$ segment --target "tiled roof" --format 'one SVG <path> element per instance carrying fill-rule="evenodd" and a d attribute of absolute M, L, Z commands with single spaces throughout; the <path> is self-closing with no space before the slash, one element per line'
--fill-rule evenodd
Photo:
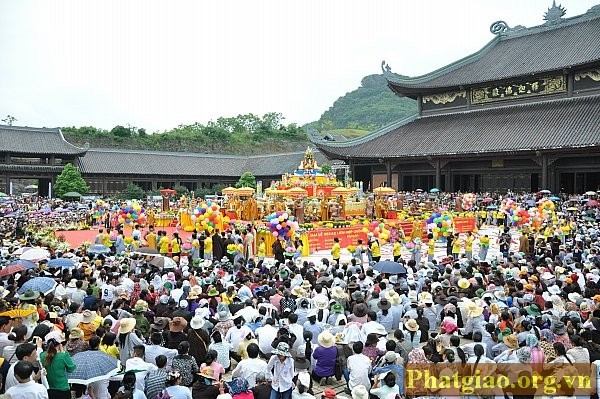
<path fill-rule="evenodd" d="M 227 155 L 147 151 L 108 149 L 89 149 L 84 157 L 80 158 L 80 169 L 83 174 L 120 175 L 134 175 L 138 176 L 149 175 L 178 176 L 207 176 L 238 177 L 248 170 L 258 177 L 265 176 L 276 176 L 291 172 L 297 168 L 304 156 L 304 152 L 247 157 Z M 314 154 L 318 163 L 322 163 L 326 158 L 316 150 Z"/>
<path fill-rule="evenodd" d="M 44 154 L 67 155 L 75 155 L 84 154 L 88 148 L 79 148 L 67 142 L 64 138 L 59 128 L 37 128 L 10 126 L 0 125 L 0 151 L 18 154 Z"/>
<path fill-rule="evenodd" d="M 401 158 L 488 153 L 501 153 L 515 151 L 571 148 L 580 147 L 600 147 L 600 95 L 589 96 L 507 106 L 465 112 L 422 117 L 412 120 L 408 119 L 405 124 L 393 128 L 384 134 L 380 132 L 367 142 L 369 136 L 364 136 L 361 142 L 336 143 L 336 145 L 323 141 L 317 142 L 317 147 L 331 157 L 350 158 Z"/>
<path fill-rule="evenodd" d="M 600 6 L 596 6 L 585 14 L 562 21 L 556 25 L 547 24 L 531 28 L 513 29 L 497 36 L 478 52 L 428 74 L 417 77 L 406 77 L 386 72 L 388 83 L 400 93 L 413 94 L 419 89 L 424 90 L 438 88 L 466 86 L 486 82 L 495 81 L 559 70 L 600 62 Z"/>

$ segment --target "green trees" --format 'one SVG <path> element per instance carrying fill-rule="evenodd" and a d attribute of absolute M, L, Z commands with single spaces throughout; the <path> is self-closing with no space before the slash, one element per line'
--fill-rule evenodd
<path fill-rule="evenodd" d="M 65 194 L 69 192 L 76 192 L 83 195 L 87 193 L 89 189 L 88 185 L 82 177 L 80 172 L 69 162 L 64 168 L 60 175 L 58 176 L 54 185 L 54 192 L 55 196 L 60 198 Z"/>
<path fill-rule="evenodd" d="M 331 171 L 331 166 L 329 164 L 325 163 L 321 165 L 321 169 L 324 174 L 329 174 Z"/>
<path fill-rule="evenodd" d="M 143 189 L 139 186 L 135 184 L 129 184 L 121 193 L 121 197 L 124 199 L 143 199 L 145 195 L 145 193 Z"/>
<path fill-rule="evenodd" d="M 236 184 L 236 188 L 245 187 L 256 188 L 256 179 L 254 175 L 250 172 L 244 172 Z"/>

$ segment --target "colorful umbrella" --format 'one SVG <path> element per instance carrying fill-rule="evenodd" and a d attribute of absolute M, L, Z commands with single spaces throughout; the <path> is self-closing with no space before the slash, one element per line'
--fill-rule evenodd
<path fill-rule="evenodd" d="M 72 259 L 62 258 L 57 258 L 55 259 L 51 259 L 48 263 L 48 267 L 57 268 L 67 269 L 73 268 L 77 265 L 75 263 Z"/>
<path fill-rule="evenodd" d="M 586 206 L 593 207 L 597 207 L 598 205 L 598 201 L 594 200 L 591 200 L 586 203 Z"/>
<path fill-rule="evenodd" d="M 540 194 L 551 194 L 551 191 L 546 189 L 542 189 L 544 190 L 541 190 L 537 193 Z"/>
<path fill-rule="evenodd" d="M 134 253 L 146 255 L 159 255 L 159 252 L 155 249 L 147 247 L 143 247 L 134 252 Z"/>
<path fill-rule="evenodd" d="M 14 274 L 25 270 L 25 266 L 21 264 L 11 264 L 0 270 L 0 277 L 2 277 Z"/>
<path fill-rule="evenodd" d="M 592 196 L 597 194 L 596 192 L 592 191 L 588 191 L 584 193 L 586 194 L 584 195 Z"/>
<path fill-rule="evenodd" d="M 440 191 L 441 190 L 437 188 L 433 188 L 428 192 L 433 193 L 439 193 Z"/>
<path fill-rule="evenodd" d="M 495 209 L 499 208 L 495 205 L 491 205 L 487 206 L 487 209 Z"/>
<path fill-rule="evenodd" d="M 551 201 L 558 201 L 562 200 L 560 198 L 555 196 L 552 196 L 548 198 Z"/>
<path fill-rule="evenodd" d="M 97 244 L 99 245 L 94 245 L 90 247 L 86 250 L 87 253 L 94 254 L 107 254 L 111 252 L 110 248 L 104 245 L 101 245 Z"/>
<path fill-rule="evenodd" d="M 33 248 L 21 254 L 20 259 L 24 260 L 37 261 L 44 259 L 48 259 L 50 257 L 50 253 L 45 249 L 41 248 Z"/>
<path fill-rule="evenodd" d="M 407 272 L 406 268 L 402 265 L 396 262 L 387 260 L 385 261 L 381 261 L 376 264 L 373 268 L 381 273 L 398 274 L 406 274 Z"/>
<path fill-rule="evenodd" d="M 493 202 L 493 199 L 489 197 L 485 197 L 487 198 L 484 198 L 482 202 L 486 203 Z"/>
<path fill-rule="evenodd" d="M 0 316 L 6 316 L 12 318 L 10 319 L 17 318 L 22 318 L 27 317 L 37 312 L 36 311 L 35 309 L 24 310 L 26 309 L 14 309 L 12 310 L 1 313 L 0 312 Z"/>
<path fill-rule="evenodd" d="M 91 383 L 107 379 L 120 371 L 119 363 L 117 359 L 98 350 L 87 350 L 89 351 L 80 352 L 73 355 L 72 359 L 76 366 L 75 371 L 67 374 L 68 383 L 75 384 L 89 385 Z"/>
<path fill-rule="evenodd" d="M 31 249 L 32 249 L 32 247 L 24 246 L 26 247 L 21 247 L 16 250 L 11 254 L 13 255 L 21 255 L 25 252 Z"/>
<path fill-rule="evenodd" d="M 177 266 L 176 262 L 172 259 L 167 257 L 162 256 L 158 256 L 156 257 L 150 261 L 150 264 L 156 267 L 165 269 L 166 268 L 176 268 Z"/>
<path fill-rule="evenodd" d="M 32 269 L 36 267 L 36 264 L 33 262 L 28 260 L 24 260 L 20 259 L 21 260 L 12 261 L 14 262 L 9 263 L 9 266 L 14 265 L 21 265 L 27 270 Z"/>
<path fill-rule="evenodd" d="M 36 277 L 27 281 L 19 288 L 18 293 L 21 294 L 28 290 L 31 290 L 35 292 L 40 292 L 46 294 L 54 290 L 57 284 L 52 278 L 46 277 Z"/>

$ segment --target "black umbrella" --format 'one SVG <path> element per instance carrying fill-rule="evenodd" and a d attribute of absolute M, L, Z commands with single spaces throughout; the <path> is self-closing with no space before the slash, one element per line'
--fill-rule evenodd
<path fill-rule="evenodd" d="M 373 269 L 381 273 L 396 274 L 406 274 L 407 272 L 406 268 L 401 264 L 393 261 L 385 260 L 386 261 L 381 261 L 376 264 Z"/>

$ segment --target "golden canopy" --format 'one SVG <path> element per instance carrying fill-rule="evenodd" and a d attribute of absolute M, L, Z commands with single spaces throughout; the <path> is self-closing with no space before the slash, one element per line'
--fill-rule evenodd
<path fill-rule="evenodd" d="M 226 195 L 230 195 L 235 193 L 236 189 L 234 187 L 228 186 L 230 187 L 227 187 L 222 190 L 222 194 Z"/>
<path fill-rule="evenodd" d="M 373 190 L 374 195 L 375 194 L 380 195 L 392 195 L 396 193 L 397 192 L 393 189 L 389 187 L 378 187 Z"/>

